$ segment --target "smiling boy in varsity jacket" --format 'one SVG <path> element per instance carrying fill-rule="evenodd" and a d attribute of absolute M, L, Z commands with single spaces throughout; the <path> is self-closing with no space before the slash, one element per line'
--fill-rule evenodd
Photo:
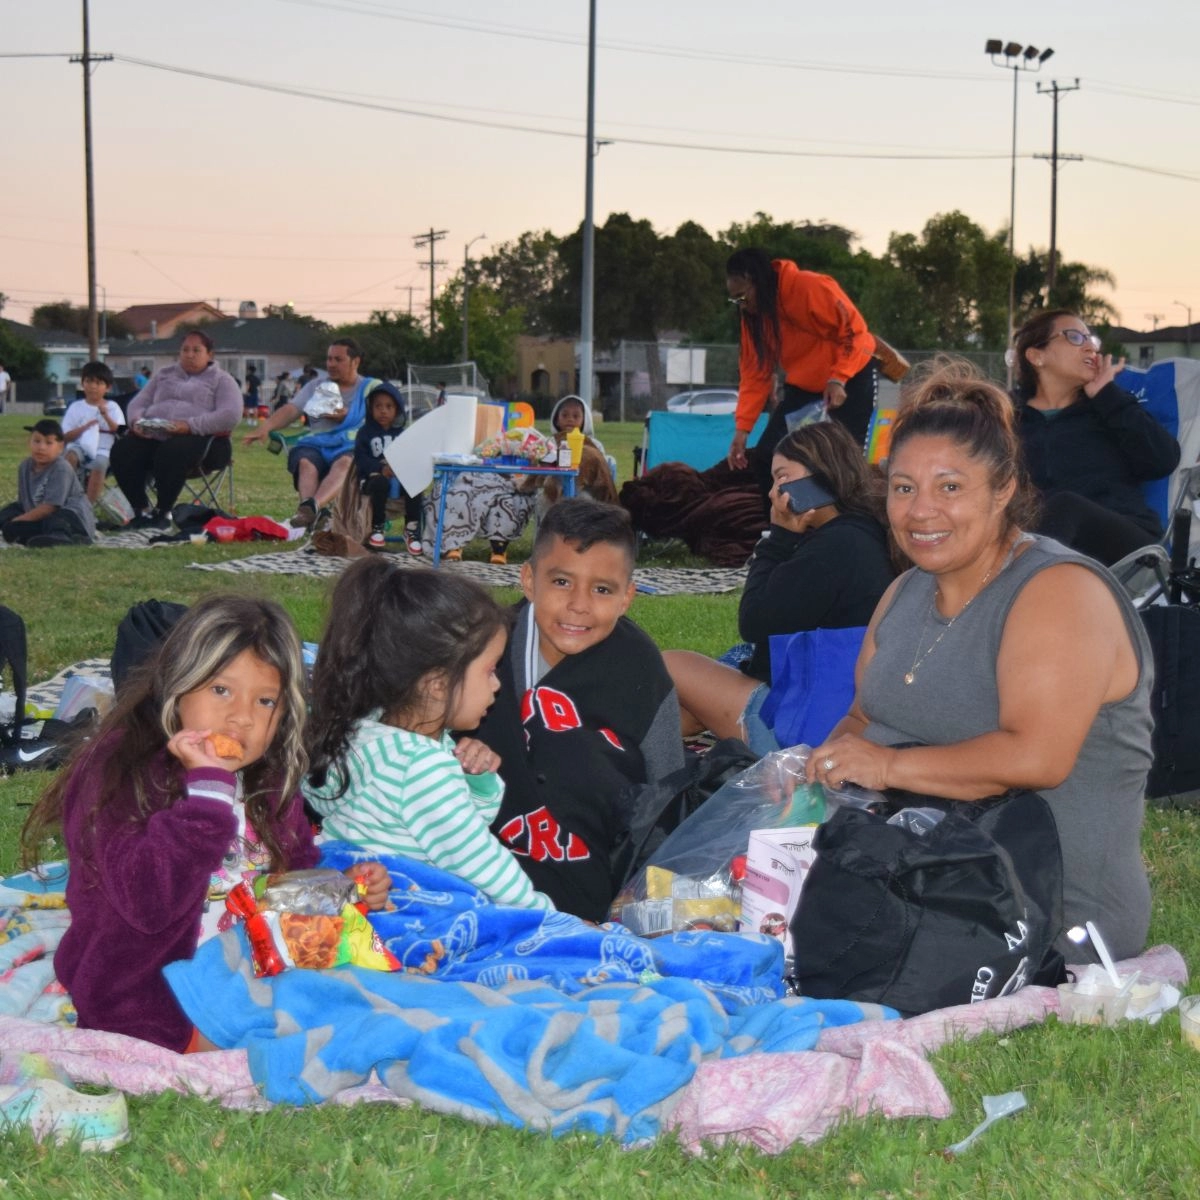
<path fill-rule="evenodd" d="M 677 696 L 657 646 L 625 614 L 634 596 L 635 537 L 625 509 L 585 499 L 566 499 L 551 507 L 539 527 L 530 560 L 522 566 L 521 581 L 526 599 L 516 607 L 513 633 L 498 671 L 502 687 L 476 735 L 498 753 L 506 792 L 492 830 L 514 853 L 537 889 L 549 895 L 559 909 L 590 920 L 605 921 L 617 885 L 610 863 L 613 849 L 627 826 L 639 787 L 662 778 L 684 764 Z"/>

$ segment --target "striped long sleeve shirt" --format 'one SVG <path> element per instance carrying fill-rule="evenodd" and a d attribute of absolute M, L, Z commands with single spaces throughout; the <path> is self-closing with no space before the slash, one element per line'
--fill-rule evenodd
<path fill-rule="evenodd" d="M 320 789 L 304 784 L 305 797 L 324 818 L 324 835 L 356 844 L 368 851 L 400 855 L 430 863 L 469 882 L 498 904 L 549 910 L 555 908 L 549 898 L 535 889 L 515 858 L 488 829 L 503 797 L 504 784 L 497 774 L 466 775 L 454 754 L 453 741 L 445 734 L 438 740 L 381 723 L 375 714 L 359 722 L 351 737 L 351 747 L 341 768 L 348 778 L 348 788 L 337 797 L 338 772 L 332 770 Z"/>

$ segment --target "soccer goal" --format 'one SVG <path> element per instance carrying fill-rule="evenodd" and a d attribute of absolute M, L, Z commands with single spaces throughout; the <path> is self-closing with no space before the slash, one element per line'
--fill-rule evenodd
<path fill-rule="evenodd" d="M 474 361 L 456 363 L 408 365 L 408 386 L 432 387 L 437 391 L 444 387 L 449 394 L 473 394 L 481 398 L 490 394 L 489 382 L 479 371 Z"/>

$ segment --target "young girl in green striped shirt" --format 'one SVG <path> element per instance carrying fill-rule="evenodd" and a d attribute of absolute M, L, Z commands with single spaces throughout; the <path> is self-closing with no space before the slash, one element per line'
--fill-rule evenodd
<path fill-rule="evenodd" d="M 481 742 L 466 736 L 455 742 L 449 733 L 474 731 L 491 704 L 499 684 L 495 672 L 507 639 L 507 616 L 482 587 L 447 573 L 402 569 L 383 557 L 358 560 L 344 573 L 335 590 L 314 674 L 309 739 L 311 768 L 302 790 L 311 806 L 323 817 L 323 836 L 352 842 L 367 850 L 426 861 L 475 885 L 496 904 L 552 910 L 550 898 L 536 891 L 515 858 L 488 830 L 504 795 L 497 754 Z"/>

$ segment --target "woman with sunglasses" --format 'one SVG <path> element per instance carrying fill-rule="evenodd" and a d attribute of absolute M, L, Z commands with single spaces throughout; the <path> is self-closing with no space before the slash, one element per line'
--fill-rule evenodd
<path fill-rule="evenodd" d="M 1174 437 L 1129 394 L 1113 382 L 1126 362 L 1100 353 L 1100 341 L 1077 315 L 1065 310 L 1050 310 L 1030 318 L 1016 334 L 1014 349 L 1018 374 L 1017 403 L 1018 430 L 1030 478 L 1041 494 L 1043 513 L 1037 530 L 1109 566 L 1161 537 L 1160 516 L 1147 504 L 1141 485 L 1170 474 L 1180 462 L 1180 449 Z"/>
<path fill-rule="evenodd" d="M 864 445 L 875 397 L 875 369 L 872 357 L 889 355 L 899 371 L 906 367 L 891 348 L 876 341 L 858 310 L 833 277 L 800 269 L 792 260 L 772 259 L 762 249 L 746 248 L 731 254 L 726 265 L 728 297 L 740 313 L 739 393 L 735 417 L 735 431 L 726 460 L 734 470 L 753 466 L 765 498 L 771 490 L 771 452 L 788 431 L 786 416 L 815 402 L 823 402 L 830 417 L 846 427 L 858 445 Z M 777 367 L 785 372 L 784 392 L 756 446 L 747 454 L 747 438 L 772 392 Z"/>

